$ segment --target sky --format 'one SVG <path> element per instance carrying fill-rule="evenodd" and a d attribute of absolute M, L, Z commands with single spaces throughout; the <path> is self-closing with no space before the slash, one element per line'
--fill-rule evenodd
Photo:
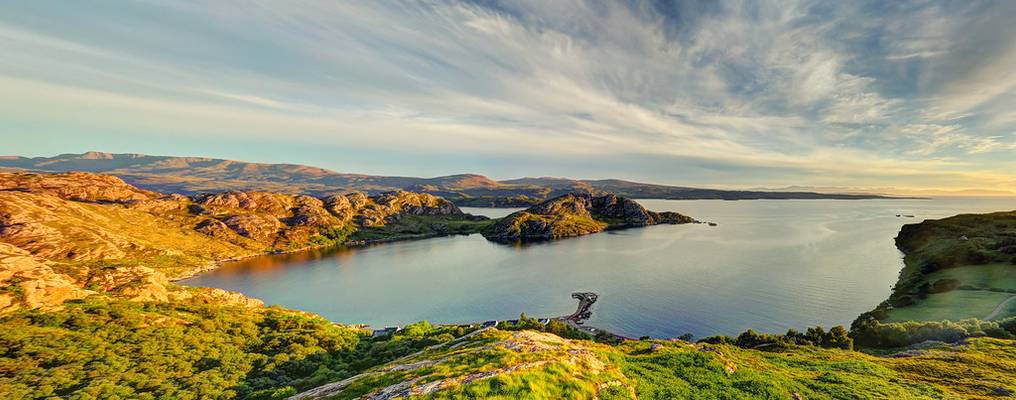
<path fill-rule="evenodd" d="M 0 24 L 0 155 L 48 156 L 93 150 L 309 164 L 339 171 L 394 175 L 431 176 L 470 172 L 501 178 L 528 176 L 611 177 L 660 183 L 726 188 L 807 187 L 914 192 L 934 190 L 1016 190 L 1016 23 L 1016 1 L 588 1 L 564 0 L 445 1 L 146 1 L 4 2 Z"/>

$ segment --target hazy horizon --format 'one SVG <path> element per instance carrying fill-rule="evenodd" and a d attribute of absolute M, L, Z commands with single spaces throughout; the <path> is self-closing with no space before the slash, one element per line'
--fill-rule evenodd
<path fill-rule="evenodd" d="M 860 194 L 910 196 L 945 197 L 1016 197 L 1016 192 L 1001 190 L 976 189 L 956 190 L 952 191 L 948 190 L 925 189 L 921 190 L 903 190 L 891 187 L 866 188 L 850 187 L 822 187 L 804 186 L 764 187 L 745 187 L 709 185 L 689 185 L 671 184 L 635 179 L 624 179 L 625 180 L 638 183 L 677 186 L 684 186 L 707 189 L 784 192 L 811 192 L 835 194 Z M 478 175 L 498 181 L 505 181 L 517 179 L 562 179 L 585 180 L 607 180 L 620 178 L 607 176 L 599 177 L 569 176 L 536 175 L 530 176 L 499 176 L 495 174 L 487 174 L 468 171 L 461 171 L 456 173 L 441 175 L 414 175 L 410 173 L 395 174 L 385 176 L 395 176 L 429 178 L 438 178 L 459 175 Z M 182 155 L 149 154 L 139 153 L 114 153 L 91 150 L 86 152 L 31 156 L 8 154 L 0 154 L 0 159 L 7 157 L 48 158 L 63 156 L 86 156 L 90 153 L 97 153 L 119 155 L 138 155 L 156 157 L 172 157 L 214 159 L 223 159 L 216 157 L 193 155 L 186 156 Z M 292 163 L 262 163 L 257 161 L 224 159 L 230 161 L 269 164 L 286 164 L 319 168 L 323 167 L 315 165 Z M 335 173 L 361 175 L 374 175 L 358 171 L 341 171 L 324 168 Z"/>
<path fill-rule="evenodd" d="M 57 7 L 35 2 L 10 3 L 0 17 L 0 49 L 9 56 L 0 61 L 0 138 L 11 155 L 42 156 L 89 151 L 208 157 L 256 162 L 306 164 L 338 171 L 382 175 L 437 176 L 472 172 L 498 179 L 534 176 L 622 179 L 671 185 L 733 189 L 794 187 L 903 194 L 1016 192 L 1016 25 L 1011 23 L 1016 1 L 906 1 L 886 3 L 787 1 L 702 1 L 546 2 L 542 1 L 308 2 L 124 2 L 70 3 Z"/>

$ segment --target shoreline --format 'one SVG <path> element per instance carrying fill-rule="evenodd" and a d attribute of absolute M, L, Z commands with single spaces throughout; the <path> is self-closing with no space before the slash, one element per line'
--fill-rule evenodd
<path fill-rule="evenodd" d="M 429 233 L 425 234 L 399 235 L 386 238 L 357 240 L 355 241 L 347 241 L 339 244 L 335 244 L 308 246 L 290 250 L 271 252 L 265 252 L 210 261 L 206 266 L 177 277 L 169 278 L 169 281 L 174 283 L 195 277 L 201 274 L 220 268 L 225 264 L 233 262 L 237 262 L 258 257 L 291 254 L 307 251 L 341 247 L 348 248 L 362 248 L 374 245 L 381 244 L 405 241 L 426 239 L 459 235 L 458 233 Z"/>

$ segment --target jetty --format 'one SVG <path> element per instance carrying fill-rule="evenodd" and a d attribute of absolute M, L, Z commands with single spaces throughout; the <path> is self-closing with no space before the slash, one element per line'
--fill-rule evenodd
<path fill-rule="evenodd" d="M 590 307 L 598 300 L 598 294 L 591 292 L 576 292 L 571 295 L 574 299 L 580 300 L 576 311 L 570 315 L 559 317 L 559 319 L 572 322 L 578 325 L 582 325 L 587 320 L 591 317 Z"/>

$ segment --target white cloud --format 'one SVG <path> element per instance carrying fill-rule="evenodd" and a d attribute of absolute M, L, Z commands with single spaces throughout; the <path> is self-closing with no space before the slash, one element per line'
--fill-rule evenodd
<path fill-rule="evenodd" d="M 785 169 L 788 179 L 813 179 L 816 171 L 848 179 L 940 173 L 953 174 L 964 168 L 986 177 L 1013 148 L 1012 92 L 1016 92 L 1016 49 L 992 42 L 982 60 L 970 62 L 968 32 L 975 23 L 978 38 L 1014 32 L 997 21 L 997 10 L 973 5 L 958 11 L 937 4 L 901 2 L 873 12 L 858 2 L 841 3 L 726 1 L 699 7 L 690 2 L 672 16 L 650 3 L 506 0 L 494 8 L 459 2 L 336 2 L 307 0 L 290 2 L 262 1 L 248 8 L 229 3 L 152 2 L 129 5 L 175 20 L 125 20 L 118 25 L 93 14 L 62 22 L 42 8 L 18 7 L 0 19 L 0 51 L 18 56 L 0 61 L 0 86 L 9 90 L 0 99 L 18 111 L 98 128 L 106 124 L 202 134 L 253 136 L 269 141 L 283 132 L 294 139 L 382 149 L 450 149 L 502 157 L 592 155 L 609 161 L 625 155 L 708 158 L 717 163 Z M 26 24 L 23 12 L 49 25 Z M 138 32 L 130 37 L 116 36 L 116 28 Z M 10 94 L 33 90 L 31 97 Z M 731 182 L 750 177 L 730 175 Z"/>

